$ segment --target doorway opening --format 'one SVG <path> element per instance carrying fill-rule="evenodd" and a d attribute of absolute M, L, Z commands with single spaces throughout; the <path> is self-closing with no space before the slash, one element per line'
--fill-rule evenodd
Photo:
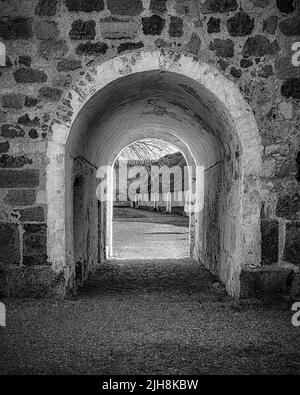
<path fill-rule="evenodd" d="M 110 202 L 113 183 L 109 180 L 108 201 L 98 203 L 97 190 L 100 179 L 98 169 L 104 166 L 113 167 L 116 158 L 122 149 L 136 141 L 147 138 L 162 138 L 188 151 L 187 164 L 194 163 L 194 170 L 190 177 L 199 209 L 190 220 L 190 248 L 194 257 L 223 282 L 231 295 L 239 296 L 241 273 L 248 268 L 261 266 L 260 204 L 261 198 L 260 180 L 262 147 L 256 122 L 250 107 L 243 98 L 237 86 L 212 66 L 179 53 L 142 51 L 113 59 L 98 65 L 78 84 L 68 94 L 69 115 L 59 114 L 52 127 L 52 141 L 48 144 L 47 193 L 48 257 L 54 271 L 64 274 L 67 289 L 74 288 L 76 276 L 75 263 L 76 224 L 81 221 L 73 220 L 74 216 L 83 217 L 85 262 L 84 279 L 100 267 L 111 254 L 113 206 Z M 71 204 L 74 196 L 74 176 L 84 174 L 84 196 L 83 215 L 78 213 L 79 205 Z"/>
<path fill-rule="evenodd" d="M 112 259 L 182 259 L 190 257 L 190 209 L 188 202 L 190 193 L 189 170 L 185 157 L 175 145 L 161 139 L 148 138 L 136 141 L 123 149 L 116 158 L 114 165 L 114 186 L 112 238 Z"/>

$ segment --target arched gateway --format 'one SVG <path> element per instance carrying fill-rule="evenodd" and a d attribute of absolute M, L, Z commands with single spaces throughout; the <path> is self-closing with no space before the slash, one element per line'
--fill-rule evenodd
<path fill-rule="evenodd" d="M 66 284 L 65 289 L 70 290 L 75 286 L 74 231 L 73 227 L 74 221 L 73 189 L 75 178 L 83 175 L 86 195 L 81 205 L 84 211 L 82 222 L 82 240 L 76 241 L 82 248 L 83 279 L 99 265 L 106 240 L 107 221 L 103 217 L 103 212 L 97 201 L 95 191 L 97 187 L 96 172 L 99 166 L 111 163 L 118 152 L 132 141 L 160 133 L 162 138 L 168 135 L 183 143 L 189 150 L 196 164 L 204 167 L 204 184 L 203 209 L 195 220 L 196 245 L 194 250 L 196 258 L 221 279 L 230 295 L 240 296 L 240 275 L 243 269 L 260 266 L 261 258 L 260 205 L 260 181 L 262 149 L 261 140 L 254 115 L 235 84 L 223 76 L 215 67 L 197 60 L 192 57 L 175 52 L 161 50 L 152 52 L 137 52 L 117 57 L 96 66 L 72 87 L 59 108 L 57 118 L 54 122 L 52 138 L 48 145 L 47 187 L 48 209 L 47 220 L 48 232 L 47 247 L 49 260 L 55 273 L 64 273 Z"/>

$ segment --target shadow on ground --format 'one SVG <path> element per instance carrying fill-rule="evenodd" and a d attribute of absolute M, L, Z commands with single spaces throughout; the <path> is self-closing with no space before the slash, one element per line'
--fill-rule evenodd
<path fill-rule="evenodd" d="M 189 260 L 163 261 L 111 261 L 92 277 L 88 284 L 76 297 L 66 300 L 7 300 L 8 326 L 0 329 L 0 374 L 203 374 L 299 374 L 300 359 L 299 352 L 299 330 L 291 325 L 291 311 L 288 303 L 270 305 L 256 301 L 238 302 L 227 296 L 223 287 L 199 263 Z"/>

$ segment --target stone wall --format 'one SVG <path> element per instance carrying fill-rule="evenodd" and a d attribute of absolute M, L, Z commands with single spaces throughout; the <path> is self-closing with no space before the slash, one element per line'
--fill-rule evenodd
<path fill-rule="evenodd" d="M 0 0 L 0 39 L 6 46 L 6 65 L 0 67 L 0 287 L 1 293 L 23 294 L 31 282 L 41 282 L 41 286 L 35 288 L 34 294 L 51 294 L 54 287 L 64 288 L 60 275 L 44 278 L 38 280 L 51 264 L 47 257 L 47 203 L 45 183 L 47 145 L 52 135 L 52 124 L 57 120 L 64 122 L 71 117 L 69 89 L 98 64 L 126 52 L 158 49 L 190 54 L 202 61 L 212 64 L 237 85 L 254 111 L 264 147 L 263 157 L 261 225 L 262 233 L 262 265 L 271 265 L 287 262 L 300 266 L 300 190 L 299 185 L 300 163 L 300 135 L 299 131 L 300 109 L 300 67 L 292 64 L 293 44 L 300 41 L 300 0 L 293 0 L 63 0 Z M 21 276 L 20 271 L 27 267 L 25 285 L 15 286 Z M 80 86 L 76 87 L 80 96 Z"/>

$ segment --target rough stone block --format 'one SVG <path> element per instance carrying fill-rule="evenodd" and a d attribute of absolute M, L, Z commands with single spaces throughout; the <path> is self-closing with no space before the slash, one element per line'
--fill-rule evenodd
<path fill-rule="evenodd" d="M 65 0 L 66 7 L 67 7 L 69 11 L 93 12 L 97 12 L 105 10 L 104 9 L 104 1 L 102 0 Z"/>
<path fill-rule="evenodd" d="M 121 15 L 136 16 L 140 14 L 143 10 L 143 4 L 141 0 L 107 0 L 107 5 L 108 9 L 112 14 Z"/>
<path fill-rule="evenodd" d="M 27 55 L 22 55 L 20 56 L 19 57 L 19 64 L 22 65 L 27 66 L 25 67 L 30 67 L 32 62 L 32 60 L 31 56 Z"/>
<path fill-rule="evenodd" d="M 30 206 L 34 203 L 36 199 L 36 195 L 35 190 L 25 189 L 24 190 L 20 189 L 17 189 L 13 190 L 9 190 L 4 199 L 3 198 L 4 203 L 14 207 Z"/>
<path fill-rule="evenodd" d="M 0 154 L 8 152 L 9 148 L 9 144 L 6 140 L 5 142 L 0 142 Z"/>
<path fill-rule="evenodd" d="M 3 108 L 8 109 L 13 109 L 18 110 L 22 109 L 24 102 L 24 98 L 23 94 L 17 93 L 10 93 L 1 96 L 1 103 Z"/>
<path fill-rule="evenodd" d="M 258 73 L 258 76 L 263 78 L 267 78 L 271 76 L 272 74 L 273 76 L 273 66 L 271 65 L 265 65 L 263 66 L 262 66 Z"/>
<path fill-rule="evenodd" d="M 170 37 L 182 37 L 184 33 L 183 28 L 183 22 L 182 18 L 174 16 L 171 16 L 170 21 L 169 29 L 169 33 Z"/>
<path fill-rule="evenodd" d="M 136 50 L 144 47 L 144 43 L 140 41 L 140 42 L 135 43 L 131 42 L 127 43 L 121 43 L 118 48 L 118 53 L 121 53 L 125 51 Z"/>
<path fill-rule="evenodd" d="M 35 11 L 36 15 L 45 16 L 54 16 L 56 15 L 57 7 L 58 0 L 39 0 L 38 5 L 37 3 L 36 9 Z"/>
<path fill-rule="evenodd" d="M 201 40 L 197 34 L 193 33 L 189 41 L 186 45 L 185 48 L 187 51 L 192 53 L 196 55 L 198 54 L 201 46 Z"/>
<path fill-rule="evenodd" d="M 279 24 L 279 28 L 282 33 L 287 36 L 300 36 L 300 16 L 295 16 L 280 21 Z"/>
<path fill-rule="evenodd" d="M 116 18 L 108 18 L 100 20 L 100 28 L 103 38 L 113 40 L 133 39 L 137 36 L 139 25 L 135 21 L 125 20 L 120 20 Z"/>
<path fill-rule="evenodd" d="M 10 270 L 9 269 L 7 282 L 8 282 L 8 292 L 7 296 L 14 297 L 31 297 L 35 298 L 48 297 L 61 297 L 65 296 L 65 282 L 63 273 L 57 273 L 49 266 L 40 266 L 32 267 L 15 267 Z"/>
<path fill-rule="evenodd" d="M 151 0 L 150 3 L 149 9 L 155 14 L 162 14 L 166 12 L 167 10 L 166 4 L 166 0 Z"/>
<path fill-rule="evenodd" d="M 286 237 L 284 255 L 284 260 L 285 260 L 298 266 L 300 266 L 300 222 L 297 222 L 293 223 L 288 223 L 286 229 Z"/>
<path fill-rule="evenodd" d="M 46 229 L 46 225 L 42 224 L 28 224 L 24 226 L 25 232 L 23 236 L 23 265 L 28 266 L 47 265 L 47 244 Z"/>
<path fill-rule="evenodd" d="M 252 66 L 253 65 L 253 61 L 249 59 L 241 59 L 240 64 L 241 67 L 243 68 L 247 68 Z"/>
<path fill-rule="evenodd" d="M 16 265 L 20 264 L 20 243 L 18 225 L 9 223 L 0 223 L 0 270 L 6 270 L 11 265 Z"/>
<path fill-rule="evenodd" d="M 230 35 L 236 37 L 241 37 L 246 36 L 251 34 L 254 28 L 254 18 L 251 18 L 247 13 L 243 12 L 239 12 L 227 20 L 227 28 Z"/>
<path fill-rule="evenodd" d="M 71 30 L 69 34 L 70 38 L 73 40 L 93 40 L 95 37 L 96 33 L 95 29 L 96 25 L 95 21 L 91 20 L 89 21 L 77 20 L 72 23 Z"/>
<path fill-rule="evenodd" d="M 286 195 L 278 197 L 278 200 L 276 208 L 276 215 L 279 217 L 287 219 L 292 220 L 300 219 L 300 195 L 299 193 L 296 193 L 292 194 Z"/>
<path fill-rule="evenodd" d="M 252 56 L 257 57 L 262 57 L 266 55 L 274 55 L 281 50 L 280 49 L 278 42 L 276 40 L 271 43 L 268 39 L 268 38 L 264 36 L 256 35 L 256 36 L 248 38 L 245 43 L 242 52 L 243 57 L 248 57 Z"/>
<path fill-rule="evenodd" d="M 59 31 L 57 25 L 57 23 L 52 21 L 40 21 L 35 24 L 35 37 L 42 40 L 55 39 L 59 35 Z"/>
<path fill-rule="evenodd" d="M 219 68 L 223 71 L 225 71 L 229 65 L 229 63 L 223 59 L 221 59 L 223 58 L 219 59 L 217 65 L 218 63 Z"/>
<path fill-rule="evenodd" d="M 33 139 L 37 139 L 39 136 L 39 135 L 36 129 L 31 129 L 28 133 L 29 137 Z"/>
<path fill-rule="evenodd" d="M 6 122 L 7 118 L 7 116 L 6 112 L 4 112 L 1 108 L 0 111 L 0 123 L 2 123 Z M 1 75 L 1 71 L 0 73 Z"/>
<path fill-rule="evenodd" d="M 242 75 L 242 70 L 238 69 L 234 67 L 231 67 L 230 72 L 231 75 L 235 78 L 239 79 Z"/>
<path fill-rule="evenodd" d="M 36 188 L 39 184 L 39 171 L 34 169 L 30 170 L 0 170 L 0 188 Z"/>
<path fill-rule="evenodd" d="M 207 25 L 207 29 L 208 33 L 219 33 L 220 31 L 220 18 L 218 18 L 210 17 L 210 18 Z"/>
<path fill-rule="evenodd" d="M 1 136 L 7 138 L 18 138 L 23 137 L 25 136 L 25 132 L 20 126 L 12 124 L 5 124 L 1 126 Z"/>
<path fill-rule="evenodd" d="M 41 100 L 50 101 L 55 102 L 53 101 L 58 101 L 61 99 L 63 92 L 62 90 L 58 88 L 54 88 L 46 86 L 39 89 L 39 99 Z"/>
<path fill-rule="evenodd" d="M 5 40 L 28 39 L 32 38 L 32 28 L 30 19 L 26 18 L 20 18 L 22 17 L 18 18 L 5 20 L 0 20 L 0 37 Z"/>
<path fill-rule="evenodd" d="M 33 119 L 30 118 L 28 113 L 27 113 L 22 116 L 18 118 L 18 123 L 25 126 L 31 127 L 35 126 L 39 126 L 40 124 L 40 119 L 38 117 L 34 117 Z"/>
<path fill-rule="evenodd" d="M 270 17 L 263 21 L 263 32 L 267 33 L 268 34 L 275 34 L 277 28 L 278 18 L 277 16 L 270 16 Z"/>
<path fill-rule="evenodd" d="M 57 70 L 60 72 L 68 72 L 76 70 L 80 68 L 81 68 L 81 60 L 71 59 L 64 59 L 57 63 Z"/>
<path fill-rule="evenodd" d="M 294 5 L 294 0 L 277 0 L 277 6 L 279 10 L 280 11 L 284 13 L 291 13 L 295 10 Z"/>
<path fill-rule="evenodd" d="M 262 240 L 261 244 L 262 254 L 262 265 L 268 265 L 273 264 L 278 262 L 279 237 L 279 226 L 278 221 L 274 220 L 261 220 L 261 228 Z"/>
<path fill-rule="evenodd" d="M 153 35 L 153 36 L 157 35 L 161 35 L 166 23 L 166 20 L 161 17 L 157 15 L 153 15 L 153 16 L 145 18 L 142 18 L 143 32 L 146 35 Z"/>
<path fill-rule="evenodd" d="M 105 43 L 99 42 L 95 43 L 87 42 L 88 43 L 83 43 L 79 45 L 78 46 L 76 49 L 76 53 L 77 55 L 81 55 L 98 56 L 106 54 L 106 53 L 108 49 L 108 45 Z"/>
<path fill-rule="evenodd" d="M 28 223 L 35 222 L 45 222 L 45 215 L 44 208 L 40 206 L 36 206 L 38 207 L 34 207 L 18 210 L 20 214 L 20 219 L 19 217 L 20 222 L 30 222 Z"/>
<path fill-rule="evenodd" d="M 39 100 L 36 98 L 28 96 L 26 96 L 25 99 L 25 107 L 34 107 L 38 104 Z"/>
<path fill-rule="evenodd" d="M 216 51 L 216 54 L 218 57 L 231 58 L 234 56 L 234 44 L 232 40 L 228 39 L 224 40 L 220 39 L 214 39 L 210 44 L 209 48 L 214 51 Z"/>
<path fill-rule="evenodd" d="M 292 64 L 291 59 L 292 58 L 277 58 L 275 62 L 275 66 L 276 74 L 277 78 L 282 79 L 296 78 L 300 78 L 300 66 L 296 67 Z"/>
<path fill-rule="evenodd" d="M 10 155 L 4 154 L 3 153 L 0 157 L 0 168 L 12 168 L 10 169 L 17 168 L 21 168 L 25 166 L 25 165 L 29 165 L 33 163 L 32 159 L 22 156 L 19 156 L 15 157 Z"/>
<path fill-rule="evenodd" d="M 238 6 L 238 4 L 236 0 L 224 0 L 226 1 L 220 0 L 206 0 L 201 8 L 201 10 L 202 14 L 217 13 L 224 13 L 237 10 Z"/>
<path fill-rule="evenodd" d="M 47 76 L 44 71 L 36 70 L 37 69 L 27 68 L 22 67 L 18 69 L 13 73 L 16 82 L 25 84 L 42 83 L 46 82 L 47 80 Z"/>
<path fill-rule="evenodd" d="M 300 78 L 290 78 L 284 82 L 281 88 L 281 93 L 284 97 L 288 98 L 292 97 L 291 98 L 298 100 L 300 100 Z"/>
<path fill-rule="evenodd" d="M 240 276 L 240 299 L 253 298 L 260 298 L 291 295 L 292 280 L 294 277 L 294 271 L 291 269 L 275 265 L 273 266 L 263 266 L 256 269 L 243 269 Z"/>

